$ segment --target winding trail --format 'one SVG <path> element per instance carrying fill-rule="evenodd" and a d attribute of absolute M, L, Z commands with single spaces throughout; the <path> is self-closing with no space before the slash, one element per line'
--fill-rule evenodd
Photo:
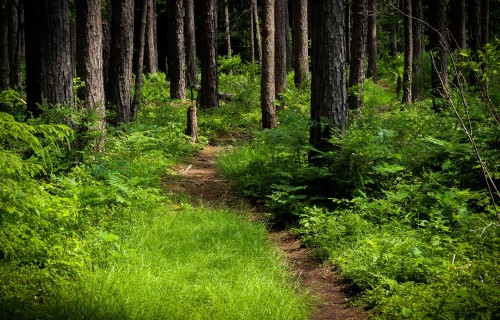
<path fill-rule="evenodd" d="M 364 310 L 350 307 L 349 302 L 351 298 L 348 291 L 348 287 L 334 271 L 332 266 L 325 265 L 319 260 L 312 257 L 307 249 L 303 247 L 300 241 L 287 231 L 270 231 L 269 239 L 282 252 L 290 268 L 302 285 L 310 290 L 314 298 L 316 308 L 311 318 L 313 320 L 363 320 L 368 318 Z M 223 178 L 216 170 L 216 157 L 223 147 L 219 146 L 207 146 L 188 163 L 175 167 L 175 173 L 165 177 L 163 184 L 164 189 L 168 192 L 178 192 L 185 193 L 191 196 L 195 205 L 201 205 L 213 207 L 227 207 L 248 213 L 257 218 L 257 210 L 253 208 L 232 189 L 228 181 Z"/>

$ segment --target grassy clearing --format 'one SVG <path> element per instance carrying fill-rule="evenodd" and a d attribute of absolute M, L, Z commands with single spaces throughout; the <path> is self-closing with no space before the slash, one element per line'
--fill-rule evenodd
<path fill-rule="evenodd" d="M 305 294 L 298 294 L 274 250 L 267 244 L 265 226 L 249 222 L 246 218 L 229 211 L 187 208 L 154 217 L 143 217 L 126 243 L 130 246 L 129 253 L 119 258 L 109 268 L 97 270 L 73 286 L 61 291 L 49 312 L 54 319 L 69 318 L 100 319 L 301 319 L 307 318 L 309 307 Z"/>

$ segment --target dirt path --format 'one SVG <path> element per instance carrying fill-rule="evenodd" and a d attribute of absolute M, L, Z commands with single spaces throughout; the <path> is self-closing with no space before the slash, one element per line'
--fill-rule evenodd
<path fill-rule="evenodd" d="M 317 308 L 312 316 L 311 320 L 356 320 L 367 319 L 365 312 L 360 309 L 355 309 L 348 306 L 350 298 L 345 285 L 331 267 L 323 265 L 321 261 L 311 257 L 307 249 L 302 247 L 300 241 L 296 239 L 287 231 L 270 232 L 270 240 L 275 243 L 283 253 L 296 277 L 300 280 L 303 286 L 310 289 L 314 297 Z M 183 192 L 189 194 L 197 204 L 216 207 L 227 206 L 241 210 L 251 210 L 249 206 L 231 189 L 229 183 L 216 171 L 216 156 L 222 147 L 214 146 L 207 146 L 187 164 L 176 167 L 176 174 L 166 177 L 163 184 L 165 189 L 170 192 Z"/>

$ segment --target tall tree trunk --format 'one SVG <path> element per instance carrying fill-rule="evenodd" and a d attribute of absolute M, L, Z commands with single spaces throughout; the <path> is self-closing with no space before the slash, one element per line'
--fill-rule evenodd
<path fill-rule="evenodd" d="M 22 62 L 24 55 L 24 47 L 23 43 L 24 31 L 24 13 L 22 0 L 11 0 L 10 3 L 9 26 L 9 59 L 10 81 L 10 87 L 15 88 L 20 88 L 22 85 Z"/>
<path fill-rule="evenodd" d="M 219 103 L 218 98 L 218 80 L 217 57 L 217 0 L 205 0 L 200 1 L 201 7 L 201 19 L 200 23 L 201 27 L 201 34 L 205 36 L 201 37 L 200 45 L 201 75 L 200 106 L 203 109 L 218 107 Z"/>
<path fill-rule="evenodd" d="M 351 48 L 351 58 L 349 84 L 350 91 L 348 100 L 350 110 L 360 110 L 363 108 L 366 55 L 367 31 L 367 0 L 353 0 L 352 3 L 353 25 L 356 26 L 352 31 Z"/>
<path fill-rule="evenodd" d="M 10 81 L 9 77 L 10 73 L 9 64 L 9 24 L 8 11 L 9 4 L 8 0 L 0 0 L 0 90 L 4 90 L 10 88 Z"/>
<path fill-rule="evenodd" d="M 171 45 L 169 59 L 170 71 L 169 69 L 170 81 L 170 97 L 173 99 L 184 99 L 186 93 L 185 70 L 185 59 L 184 36 L 183 13 L 183 0 L 169 0 L 169 5 L 168 9 L 170 10 L 172 18 L 170 22 L 171 30 Z"/>
<path fill-rule="evenodd" d="M 373 83 L 378 80 L 377 67 L 377 8 L 377 0 L 368 0 L 368 27 L 367 52 L 368 60 L 367 77 L 372 79 Z"/>
<path fill-rule="evenodd" d="M 149 0 L 142 0 L 141 2 L 142 8 L 141 13 L 142 13 L 139 30 L 140 28 L 137 51 L 137 65 L 135 77 L 135 90 L 132 105 L 131 115 L 131 119 L 133 120 L 137 119 L 139 106 L 140 104 L 142 89 L 143 80 L 144 58 L 145 49 L 146 27 L 148 23 L 147 20 L 148 14 Z"/>
<path fill-rule="evenodd" d="M 73 67 L 71 63 L 71 56 L 69 2 L 65 0 L 25 0 L 26 46 L 26 77 L 27 109 L 35 116 L 41 115 L 41 111 L 37 105 L 45 101 L 51 104 L 74 104 L 73 85 Z"/>
<path fill-rule="evenodd" d="M 156 5 L 156 0 L 148 0 L 148 8 L 146 21 L 147 21 L 146 29 L 144 58 L 145 72 L 152 74 L 158 72 L 158 59 L 157 36 L 157 28 Z"/>
<path fill-rule="evenodd" d="M 110 88 L 109 81 L 110 66 L 111 48 L 111 23 L 112 9 L 110 0 L 105 0 L 106 5 L 105 10 L 103 10 L 102 22 L 102 26 L 103 38 L 102 37 L 103 45 L 102 51 L 103 63 L 103 72 L 104 86 L 106 101 L 108 101 L 110 96 L 109 89 Z"/>
<path fill-rule="evenodd" d="M 223 1 L 224 13 L 224 33 L 227 56 L 230 57 L 232 56 L 231 43 L 230 26 L 229 9 L 228 0 L 221 0 Z"/>
<path fill-rule="evenodd" d="M 483 45 L 489 42 L 489 35 L 490 13 L 490 1 L 488 0 L 482 0 L 481 7 L 481 45 Z"/>
<path fill-rule="evenodd" d="M 285 0 L 286 10 L 286 31 L 285 35 L 286 49 L 286 68 L 287 72 L 292 71 L 293 69 L 293 58 L 292 41 L 291 32 L 293 24 L 292 1 L 293 0 Z"/>
<path fill-rule="evenodd" d="M 345 45 L 346 49 L 346 60 L 349 65 L 351 62 L 351 25 L 352 11 L 351 0 L 345 0 L 345 22 L 346 38 L 345 36 L 346 41 Z"/>
<path fill-rule="evenodd" d="M 77 39 L 76 22 L 74 18 L 70 16 L 70 37 L 71 57 L 71 65 L 74 70 L 76 68 L 77 54 Z"/>
<path fill-rule="evenodd" d="M 105 129 L 105 100 L 103 70 L 102 43 L 102 35 L 101 0 L 76 0 L 76 34 L 77 36 L 76 49 L 79 54 L 77 55 L 76 68 L 77 75 L 85 82 L 85 86 L 81 88 L 80 97 L 83 101 L 85 107 L 95 112 L 97 119 L 90 127 L 90 131 L 97 131 L 101 133 L 101 137 L 94 140 L 95 149 L 102 149 L 104 141 Z"/>
<path fill-rule="evenodd" d="M 279 99 L 280 97 L 285 91 L 287 83 L 287 34 L 288 16 L 287 14 L 288 8 L 286 0 L 275 0 L 274 15 L 275 37 L 274 41 L 275 69 L 275 91 L 276 99 Z"/>
<path fill-rule="evenodd" d="M 450 2 L 450 14 L 453 19 L 450 19 L 450 26 L 452 38 L 450 42 L 452 49 L 465 49 L 467 45 L 466 26 L 466 19 L 465 0 L 455 0 Z"/>
<path fill-rule="evenodd" d="M 184 0 L 185 12 L 184 20 L 185 34 L 185 47 L 186 53 L 187 75 L 188 86 L 191 87 L 196 86 L 198 82 L 198 73 L 196 55 L 196 45 L 195 26 L 194 9 L 194 5 L 193 0 Z"/>
<path fill-rule="evenodd" d="M 262 118 L 262 126 L 266 129 L 272 129 L 277 127 L 277 121 L 274 101 L 275 97 L 275 67 L 274 63 L 275 57 L 275 20 L 274 12 L 275 8 L 273 0 L 264 0 L 263 27 L 263 43 L 262 62 L 261 98 Z"/>
<path fill-rule="evenodd" d="M 294 40 L 294 68 L 295 72 L 294 77 L 295 86 L 302 86 L 307 79 L 307 75 L 309 71 L 308 52 L 308 30 L 307 15 L 308 17 L 307 8 L 308 10 L 307 0 L 294 0 L 294 24 L 293 28 Z"/>
<path fill-rule="evenodd" d="M 402 103 L 412 103 L 412 74 L 413 70 L 412 66 L 413 60 L 413 41 L 412 4 L 412 0 L 403 0 L 403 9 L 404 15 L 403 19 L 404 23 L 404 35 L 405 39 L 404 46 L 404 64 L 403 79 L 402 88 L 403 92 L 402 99 Z"/>
<path fill-rule="evenodd" d="M 448 65 L 448 61 L 446 49 L 446 6 L 443 0 L 434 0 L 429 3 L 430 20 L 429 23 L 431 27 L 435 29 L 430 31 L 429 38 L 429 45 L 432 51 L 432 80 L 432 91 L 434 99 L 433 104 L 433 109 L 436 111 L 440 111 L 443 106 L 443 102 L 441 98 L 445 98 L 445 88 L 448 82 L 448 74 L 447 69 Z"/>
<path fill-rule="evenodd" d="M 253 0 L 250 0 L 250 10 L 249 8 L 250 22 L 249 35 L 250 39 L 249 44 L 250 42 L 250 51 L 251 63 L 254 64 L 256 59 L 255 41 L 254 40 L 255 37 L 254 32 L 254 23 L 253 4 L 254 4 Z"/>
<path fill-rule="evenodd" d="M 416 19 L 412 19 L 412 27 L 413 49 L 413 59 L 412 67 L 413 71 L 412 82 L 412 101 L 420 100 L 422 97 L 420 85 L 421 85 L 422 72 L 421 61 L 423 53 L 423 39 L 422 39 L 424 31 L 423 30 L 423 15 L 422 0 L 412 0 L 412 16 Z"/>
<path fill-rule="evenodd" d="M 391 22 L 389 27 L 390 37 L 390 48 L 389 53 L 391 57 L 395 58 L 397 55 L 398 51 L 397 42 L 397 38 L 398 28 L 396 23 L 395 22 Z"/>
<path fill-rule="evenodd" d="M 332 133 L 338 130 L 342 135 L 346 132 L 348 124 L 347 83 L 345 40 L 346 42 L 345 5 L 343 0 L 332 0 L 330 1 L 315 1 L 311 2 L 312 30 L 312 57 L 311 114 L 310 142 L 316 149 L 324 151 L 331 149 L 331 145 L 328 141 L 331 137 Z M 323 123 L 325 118 L 328 123 Z M 315 156 L 311 153 L 310 158 Z"/>
<path fill-rule="evenodd" d="M 259 22 L 258 9 L 257 0 L 251 0 L 253 17 L 254 38 L 255 44 L 256 59 L 260 62 L 262 59 L 262 46 L 261 35 L 260 31 Z"/>
<path fill-rule="evenodd" d="M 475 51 L 479 49 L 481 44 L 481 0 L 468 0 L 468 9 L 467 7 L 468 17 L 469 41 L 471 50 Z"/>
<path fill-rule="evenodd" d="M 134 0 L 111 0 L 112 6 L 111 45 L 109 79 L 108 100 L 117 110 L 117 123 L 126 123 L 130 122 L 131 108 L 131 92 L 132 70 L 133 48 L 134 8 Z"/>

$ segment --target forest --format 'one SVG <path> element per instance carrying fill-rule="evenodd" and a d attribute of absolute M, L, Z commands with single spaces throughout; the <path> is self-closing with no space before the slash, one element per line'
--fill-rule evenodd
<path fill-rule="evenodd" d="M 500 319 L 500 0 L 0 0 L 0 319 Z M 294 261 L 277 245 L 276 234 L 285 234 L 298 245 L 295 251 L 305 250 L 314 263 L 337 279 L 334 283 L 324 275 L 317 287 L 339 286 L 343 298 L 339 302 L 309 286 Z"/>

